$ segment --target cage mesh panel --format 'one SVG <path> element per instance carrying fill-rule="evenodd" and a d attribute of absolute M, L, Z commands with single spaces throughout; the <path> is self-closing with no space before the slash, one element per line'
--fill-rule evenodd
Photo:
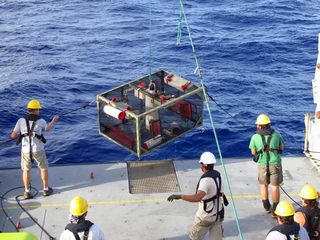
<path fill-rule="evenodd" d="M 144 193 L 153 193 L 176 192 L 180 192 L 180 187 L 176 175 L 174 165 L 172 160 L 156 160 L 154 161 L 132 162 L 127 162 L 128 175 L 129 187 L 129 192 L 133 194 Z"/>

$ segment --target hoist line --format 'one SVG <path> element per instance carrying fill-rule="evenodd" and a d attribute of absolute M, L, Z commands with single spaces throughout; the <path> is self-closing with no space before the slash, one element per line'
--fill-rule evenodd
<path fill-rule="evenodd" d="M 179 19 L 178 28 L 177 35 L 177 39 L 176 43 L 178 46 L 181 42 L 181 38 L 182 34 L 181 30 L 182 24 L 182 18 L 183 16 L 181 7 L 180 5 L 179 12 L 180 12 Z"/>
<path fill-rule="evenodd" d="M 181 14 L 183 14 L 186 24 L 190 41 L 192 47 L 192 51 L 195 59 L 196 65 L 196 72 L 198 73 L 203 90 L 204 95 L 207 108 L 214 135 L 218 150 L 221 161 L 222 166 L 225 174 L 225 178 L 227 183 L 231 201 L 234 213 L 236 220 L 237 227 L 239 232 L 239 237 L 243 240 L 243 238 L 239 222 L 237 213 L 234 202 L 233 196 L 230 185 L 228 177 L 223 158 L 221 152 L 220 147 L 217 136 L 209 104 L 208 98 L 214 102 L 219 108 L 233 119 L 239 124 L 244 127 L 245 125 L 234 116 L 232 115 L 226 110 L 212 97 L 207 93 L 207 88 L 205 84 L 204 85 L 203 77 L 201 71 L 200 65 L 198 61 L 191 35 L 190 27 L 189 26 L 182 1 L 183 0 L 180 0 L 180 14 L 178 27 L 177 42 L 178 45 L 181 41 Z M 295 201 L 285 190 L 282 186 L 280 186 L 281 190 L 295 203 L 300 206 L 300 204 Z M 301 149 L 297 149 L 295 150 L 299 150 Z"/>
<path fill-rule="evenodd" d="M 191 32 L 187 18 L 184 10 L 184 6 L 182 0 L 180 0 L 180 8 L 184 18 L 187 28 L 190 41 L 192 48 L 193 53 L 197 67 L 198 72 L 203 91 L 204 96 L 212 128 L 214 133 L 214 137 L 217 145 L 218 150 L 221 163 L 223 168 L 225 180 L 226 180 L 230 196 L 232 206 L 239 234 L 239 239 L 243 240 L 242 232 L 241 230 L 238 216 L 234 201 L 233 196 L 227 171 L 224 162 L 219 144 L 219 143 L 216 131 L 214 124 L 213 118 L 211 114 L 211 110 L 209 104 L 208 97 L 205 90 L 203 78 L 198 60 L 195 49 L 192 39 Z"/>
<path fill-rule="evenodd" d="M 149 24 L 148 35 L 149 41 L 148 58 L 148 66 L 149 78 L 150 84 L 152 80 L 151 76 L 152 72 L 152 31 L 151 33 L 152 27 L 152 0 L 149 0 Z"/>
<path fill-rule="evenodd" d="M 201 72 L 200 65 L 197 57 L 191 34 L 191 30 L 187 20 L 187 18 L 184 10 L 184 6 L 182 0 L 180 0 L 180 8 L 186 22 L 186 26 L 188 31 L 188 34 L 194 57 L 195 63 L 196 61 L 196 66 L 195 73 L 199 73 L 198 74 L 200 78 Z"/>

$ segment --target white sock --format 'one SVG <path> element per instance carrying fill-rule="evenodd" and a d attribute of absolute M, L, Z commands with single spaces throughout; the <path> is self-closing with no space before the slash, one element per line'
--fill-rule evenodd
<path fill-rule="evenodd" d="M 48 191 L 48 187 L 47 187 L 43 189 L 46 191 Z"/>
<path fill-rule="evenodd" d="M 25 189 L 25 192 L 30 193 L 30 189 L 28 188 L 29 189 Z"/>

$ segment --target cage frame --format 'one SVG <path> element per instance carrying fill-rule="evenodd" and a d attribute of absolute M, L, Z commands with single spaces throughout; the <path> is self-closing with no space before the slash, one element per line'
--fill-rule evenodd
<path fill-rule="evenodd" d="M 120 143 L 116 141 L 103 132 L 99 126 L 99 134 L 110 140 L 112 142 L 128 150 L 139 158 L 144 155 L 150 152 L 145 150 L 141 147 L 140 127 L 140 119 L 153 112 L 162 109 L 167 108 L 173 105 L 177 101 L 185 99 L 190 96 L 195 95 L 199 96 L 201 99 L 203 104 L 201 104 L 201 115 L 195 123 L 193 127 L 185 131 L 181 134 L 164 142 L 159 144 L 151 149 L 155 150 L 171 142 L 177 138 L 182 136 L 190 132 L 195 128 L 199 126 L 203 123 L 204 115 L 204 100 L 205 100 L 203 87 L 196 85 L 192 82 L 196 89 L 189 91 L 178 97 L 170 99 L 163 103 L 138 115 L 127 109 L 126 113 L 130 118 L 134 119 L 135 123 L 136 145 L 137 149 L 135 151 Z M 178 76 L 172 72 L 165 70 L 161 68 L 151 74 L 147 74 L 139 78 L 130 81 L 108 90 L 101 93 L 96 96 L 97 101 L 98 117 L 98 123 L 100 127 L 100 114 L 99 107 L 100 101 L 104 102 L 109 105 L 111 101 L 103 96 L 102 96 L 127 86 L 135 90 L 139 89 L 132 84 L 146 78 L 147 77 L 155 74 L 161 71 Z M 147 95 L 151 94 L 145 91 L 146 92 L 142 92 Z"/>

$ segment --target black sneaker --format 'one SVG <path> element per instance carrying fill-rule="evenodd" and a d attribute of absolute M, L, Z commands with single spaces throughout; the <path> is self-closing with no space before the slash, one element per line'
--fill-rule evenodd
<path fill-rule="evenodd" d="M 53 193 L 53 189 L 50 187 L 48 187 L 48 190 L 43 190 L 43 196 L 48 196 L 52 194 Z"/>
<path fill-rule="evenodd" d="M 271 207 L 267 208 L 264 208 L 265 210 L 268 214 L 272 212 Z"/>
<path fill-rule="evenodd" d="M 271 206 L 271 205 L 268 199 L 266 200 L 262 200 L 263 206 L 265 210 L 267 213 L 271 213 L 271 209 L 272 211 Z"/>
<path fill-rule="evenodd" d="M 24 192 L 24 196 L 23 194 L 25 200 L 28 199 L 32 198 L 31 194 L 29 193 L 31 192 Z"/>
<path fill-rule="evenodd" d="M 271 216 L 273 219 L 277 218 L 277 216 L 275 212 L 273 211 L 272 210 Z"/>

